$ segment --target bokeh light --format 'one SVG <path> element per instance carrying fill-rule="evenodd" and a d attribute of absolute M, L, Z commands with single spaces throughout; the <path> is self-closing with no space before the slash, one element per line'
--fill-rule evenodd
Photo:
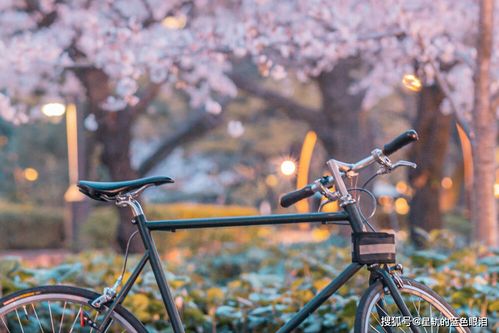
<path fill-rule="evenodd" d="M 404 198 L 397 198 L 395 201 L 395 210 L 398 214 L 403 215 L 405 215 L 409 213 L 410 208 L 408 203 L 406 199 Z"/>
<path fill-rule="evenodd" d="M 418 77 L 412 74 L 405 74 L 403 77 L 402 82 L 405 87 L 410 90 L 415 92 L 419 92 L 422 88 L 422 83 Z"/>
<path fill-rule="evenodd" d="M 180 30 L 184 28 L 186 26 L 187 20 L 186 16 L 182 15 L 178 15 L 180 16 L 169 16 L 164 19 L 163 18 L 162 25 L 165 27 L 169 29 L 176 30 Z"/>
<path fill-rule="evenodd" d="M 43 105 L 41 109 L 43 114 L 49 117 L 58 117 L 62 116 L 65 112 L 66 108 L 64 104 L 55 102 L 53 103 L 48 103 L 44 105 Z"/>
<path fill-rule="evenodd" d="M 296 163 L 288 158 L 281 163 L 280 168 L 281 173 L 286 176 L 290 176 L 296 173 Z"/>
<path fill-rule="evenodd" d="M 38 179 L 39 175 L 37 170 L 29 167 L 24 170 L 24 178 L 29 181 L 32 182 L 36 181 Z"/>
<path fill-rule="evenodd" d="M 278 178 L 273 174 L 271 174 L 267 176 L 265 180 L 266 184 L 270 187 L 274 187 L 278 185 Z"/>
<path fill-rule="evenodd" d="M 446 189 L 447 190 L 452 188 L 453 184 L 453 182 L 451 178 L 449 177 L 445 177 L 441 180 L 441 184 L 442 188 Z"/>
<path fill-rule="evenodd" d="M 407 183 L 403 181 L 398 181 L 396 185 L 396 190 L 400 193 L 407 193 L 409 188 L 408 187 Z"/>

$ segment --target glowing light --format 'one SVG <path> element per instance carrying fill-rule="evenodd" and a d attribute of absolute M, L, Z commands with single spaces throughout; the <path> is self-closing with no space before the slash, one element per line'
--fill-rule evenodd
<path fill-rule="evenodd" d="M 406 199 L 404 198 L 399 198 L 395 200 L 395 210 L 398 214 L 403 215 L 405 215 L 409 213 L 410 208 L 408 203 Z"/>
<path fill-rule="evenodd" d="M 64 195 L 64 198 L 66 202 L 79 202 L 84 200 L 85 199 L 85 195 L 80 192 L 76 184 L 71 184 L 68 188 Z"/>
<path fill-rule="evenodd" d="M 393 198 L 392 198 L 388 196 L 380 196 L 378 200 L 379 200 L 380 204 L 384 206 L 389 206 L 393 202 Z"/>
<path fill-rule="evenodd" d="M 296 170 L 296 163 L 293 161 L 288 159 L 283 161 L 280 166 L 280 170 L 283 175 L 288 176 L 295 174 Z"/>
<path fill-rule="evenodd" d="M 163 18 L 162 25 L 165 27 L 169 29 L 176 30 L 180 30 L 184 28 L 186 26 L 187 20 L 186 16 L 182 15 L 178 15 L 180 16 L 169 16 L 164 19 Z"/>
<path fill-rule="evenodd" d="M 499 184 L 495 184 L 494 187 L 494 193 L 495 197 L 499 199 Z"/>
<path fill-rule="evenodd" d="M 265 180 L 266 184 L 270 187 L 274 187 L 278 185 L 278 179 L 275 175 L 271 174 L 272 175 L 268 175 Z"/>
<path fill-rule="evenodd" d="M 297 178 L 297 188 L 301 188 L 308 184 L 308 177 L 310 164 L 313 152 L 317 139 L 317 134 L 313 131 L 309 131 L 305 136 L 301 151 L 299 162 Z M 295 204 L 298 211 L 304 213 L 309 211 L 309 204 L 307 200 L 303 200 Z"/>
<path fill-rule="evenodd" d="M 25 179 L 31 182 L 33 182 L 37 180 L 39 176 L 38 172 L 36 169 L 32 168 L 26 168 L 24 171 L 24 175 Z"/>
<path fill-rule="evenodd" d="M 61 103 L 48 103 L 44 105 L 43 105 L 41 110 L 43 114 L 49 117 L 59 117 L 63 115 L 65 113 L 66 109 L 65 105 Z"/>
<path fill-rule="evenodd" d="M 453 182 L 451 178 L 449 177 L 444 177 L 441 182 L 442 189 L 443 188 L 447 190 L 453 187 Z"/>
<path fill-rule="evenodd" d="M 402 82 L 405 87 L 410 90 L 415 92 L 419 92 L 422 88 L 422 83 L 418 77 L 412 74 L 405 74 L 403 77 Z"/>
<path fill-rule="evenodd" d="M 409 188 L 407 184 L 403 181 L 398 181 L 396 185 L 396 190 L 400 193 L 407 193 L 407 192 Z"/>

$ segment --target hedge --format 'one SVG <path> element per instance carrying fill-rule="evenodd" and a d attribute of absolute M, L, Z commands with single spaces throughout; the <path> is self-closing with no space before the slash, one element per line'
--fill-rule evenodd
<path fill-rule="evenodd" d="M 244 332 L 249 333 L 272 332 L 310 299 L 345 267 L 350 261 L 350 247 L 338 247 L 335 238 L 321 243 L 282 245 L 263 243 L 258 246 L 235 242 L 229 242 L 220 247 L 207 247 L 196 252 L 185 252 L 183 260 L 176 262 L 166 253 L 165 268 L 167 277 L 188 332 Z M 444 244 L 435 240 L 431 250 L 417 251 L 408 244 L 399 244 L 399 261 L 406 267 L 405 275 L 427 284 L 448 300 L 460 314 L 468 316 L 488 316 L 488 333 L 499 330 L 499 290 L 497 286 L 497 275 L 499 271 L 499 252 L 477 247 L 457 249 L 451 235 L 449 241 Z M 0 262 L 0 272 L 3 293 L 9 293 L 27 286 L 58 283 L 71 284 L 100 291 L 105 286 L 112 285 L 120 271 L 123 258 L 111 252 L 97 252 L 93 251 L 73 256 L 60 266 L 48 269 L 30 269 L 14 259 Z M 358 300 L 368 284 L 366 269 L 313 314 L 297 332 L 347 332 L 351 330 Z M 125 305 L 144 322 L 150 332 L 171 332 L 151 270 L 147 268 L 125 301 Z M 131 257 L 129 269 L 137 262 L 138 257 Z"/>
<path fill-rule="evenodd" d="M 59 207 L 52 208 L 10 203 L 0 202 L 0 249 L 47 249 L 62 248 L 64 240 L 64 209 Z M 244 215 L 253 215 L 258 214 L 257 210 L 251 207 L 233 205 L 229 206 L 188 203 L 176 203 L 172 204 L 149 204 L 145 205 L 148 218 L 153 219 L 172 219 Z M 117 209 L 110 205 L 94 208 L 90 215 L 81 228 L 81 238 L 85 248 L 105 248 L 111 246 L 115 240 L 116 228 L 118 222 Z M 231 233 L 204 231 L 198 234 L 199 240 L 208 239 L 231 240 Z M 174 236 L 173 243 L 183 242 L 183 237 Z"/>
<path fill-rule="evenodd" d="M 29 249 L 58 248 L 62 247 L 64 238 L 64 217 L 62 208 L 36 207 L 29 205 L 25 205 L 0 202 L 0 249 Z"/>

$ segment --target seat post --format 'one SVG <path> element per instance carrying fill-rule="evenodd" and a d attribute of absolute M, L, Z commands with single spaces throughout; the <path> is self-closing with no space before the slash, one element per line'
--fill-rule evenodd
<path fill-rule="evenodd" d="M 143 209 L 138 200 L 136 200 L 134 196 L 130 195 L 125 195 L 127 196 L 118 196 L 116 199 L 116 205 L 120 207 L 126 207 L 128 206 L 132 209 L 134 217 L 138 217 L 140 215 L 144 215 Z"/>

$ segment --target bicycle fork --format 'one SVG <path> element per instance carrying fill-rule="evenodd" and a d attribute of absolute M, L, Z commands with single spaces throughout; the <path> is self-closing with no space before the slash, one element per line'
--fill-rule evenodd
<path fill-rule="evenodd" d="M 391 273 L 393 272 L 377 267 L 371 270 L 372 274 L 379 277 L 384 287 L 388 289 L 395 303 L 399 310 L 404 316 L 409 318 L 409 327 L 413 333 L 420 333 L 419 328 L 413 324 L 413 317 L 410 311 L 405 303 L 399 290 L 399 287 L 402 287 L 402 281 L 396 272 Z M 383 314 L 387 314 L 382 300 L 377 303 L 376 308 L 381 317 L 380 311 L 385 313 Z M 376 279 L 371 276 L 370 280 L 372 281 Z"/>

